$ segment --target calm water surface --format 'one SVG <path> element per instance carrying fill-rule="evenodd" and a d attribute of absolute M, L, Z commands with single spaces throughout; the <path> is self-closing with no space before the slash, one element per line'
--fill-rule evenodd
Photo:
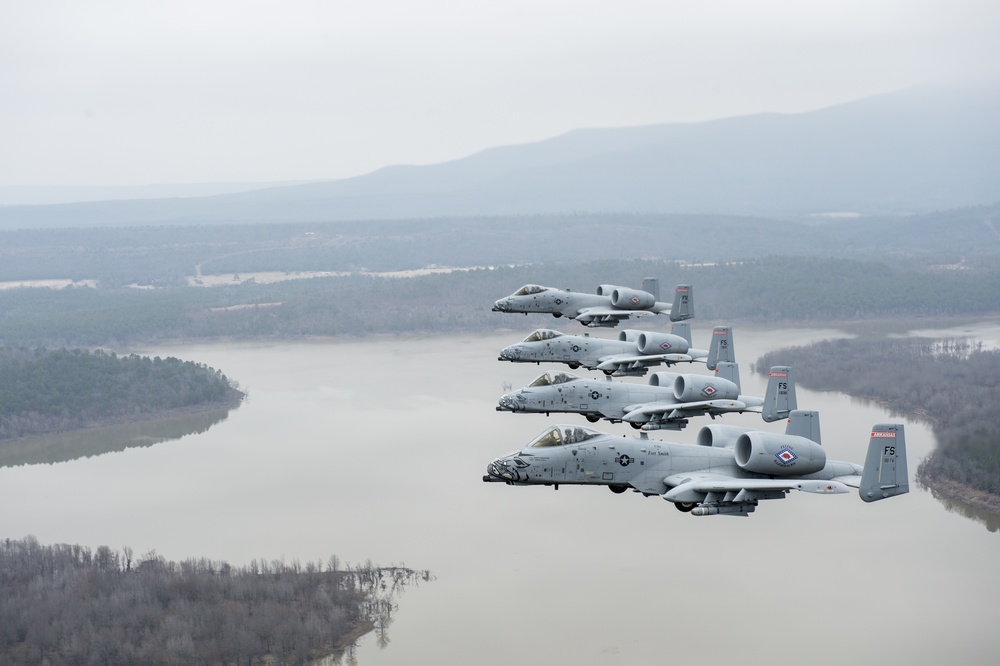
<path fill-rule="evenodd" d="M 432 570 L 437 580 L 405 591 L 384 649 L 367 637 L 357 652 L 359 664 L 580 664 L 844 662 L 994 664 L 1000 645 L 1000 533 L 916 487 L 902 498 L 867 506 L 854 495 L 824 497 L 793 493 L 786 500 L 763 502 L 751 518 L 692 517 L 659 499 L 598 488 L 515 488 L 480 481 L 490 459 L 518 448 L 554 422 L 585 423 L 581 417 L 498 413 L 493 409 L 505 383 L 522 387 L 546 368 L 496 362 L 497 351 L 529 331 L 486 336 L 382 337 L 372 340 L 170 346 L 138 351 L 206 363 L 234 378 L 249 392 L 249 401 L 207 431 L 148 446 L 71 461 L 0 468 L 0 538 L 34 535 L 43 543 L 131 546 L 137 555 L 153 550 L 171 561 L 202 556 L 242 565 L 254 559 L 371 561 Z M 833 459 L 863 462 L 871 424 L 901 420 L 845 396 L 799 390 L 800 406 L 820 410 L 824 445 Z M 841 335 L 834 330 L 769 330 L 738 328 L 734 338 L 746 394 L 764 395 L 764 380 L 749 373 L 749 364 L 766 350 Z M 905 421 L 911 477 L 934 443 L 923 424 Z M 779 431 L 784 427 L 744 414 L 721 421 Z M 693 420 L 687 430 L 653 437 L 691 443 L 704 420 Z M 980 336 L 1000 341 L 999 325 L 978 326 Z M 603 430 L 631 436 L 629 426 L 599 424 Z M 695 329 L 696 343 L 707 341 L 709 329 Z"/>

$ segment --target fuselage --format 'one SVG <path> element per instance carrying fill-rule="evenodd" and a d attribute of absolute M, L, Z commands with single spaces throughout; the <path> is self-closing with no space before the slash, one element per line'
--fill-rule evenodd
<path fill-rule="evenodd" d="M 736 463 L 734 449 L 665 442 L 642 438 L 618 437 L 576 426 L 554 426 L 519 451 L 496 459 L 488 465 L 484 481 L 503 482 L 514 485 L 546 485 L 569 484 L 629 487 L 648 495 L 664 495 L 671 487 L 664 480 L 689 473 L 705 473 L 740 479 L 768 479 L 767 475 L 744 471 Z M 828 461 L 821 471 L 795 478 L 822 480 L 861 474 L 862 466 L 846 462 Z M 687 501 L 698 501 L 693 497 L 683 499 Z"/>
<path fill-rule="evenodd" d="M 634 341 L 611 340 L 586 336 L 569 335 L 547 329 L 538 329 L 523 341 L 500 350 L 498 360 L 516 362 L 555 362 L 564 363 L 574 367 L 597 368 L 603 358 L 612 355 L 638 355 L 638 348 Z"/>
<path fill-rule="evenodd" d="M 574 369 L 582 367 L 593 370 L 600 370 L 608 375 L 621 376 L 644 376 L 649 368 L 663 364 L 688 363 L 707 360 L 709 350 L 693 349 L 685 338 L 671 334 L 653 334 L 632 330 L 623 330 L 616 341 L 587 335 L 570 335 L 550 329 L 536 329 L 521 342 L 502 349 L 497 360 L 515 362 L 554 362 L 567 364 Z M 640 340 L 646 345 L 641 348 Z"/>
<path fill-rule="evenodd" d="M 658 401 L 673 401 L 673 387 L 617 382 L 606 379 L 595 379 L 578 377 L 572 374 L 559 372 L 543 374 L 530 385 L 502 396 L 499 400 L 498 411 L 507 411 L 543 413 L 557 412 L 576 413 L 610 419 L 621 419 L 627 412 L 627 406 Z"/>
<path fill-rule="evenodd" d="M 562 316 L 572 317 L 580 309 L 586 307 L 605 306 L 611 308 L 611 300 L 609 296 L 602 296 L 575 292 L 536 285 L 526 285 L 512 295 L 498 300 L 494 303 L 493 311 L 517 313 L 553 313 Z"/>
<path fill-rule="evenodd" d="M 613 305 L 611 296 L 576 292 L 537 285 L 526 285 L 513 294 L 495 301 L 492 311 L 515 313 L 546 313 L 580 320 L 586 323 L 613 325 L 618 322 L 606 321 L 605 314 L 592 317 L 584 311 L 591 308 L 616 312 L 618 317 L 628 318 L 648 316 L 661 313 L 669 313 L 672 307 L 670 303 L 655 302 L 650 307 L 617 308 Z"/>
<path fill-rule="evenodd" d="M 575 413 L 585 415 L 592 421 L 602 418 L 614 421 L 625 420 L 637 427 L 650 422 L 684 421 L 678 426 L 683 427 L 687 418 L 704 414 L 718 414 L 760 410 L 764 402 L 760 397 L 735 395 L 736 387 L 725 380 L 704 376 L 695 400 L 680 400 L 673 383 L 681 374 L 662 372 L 653 375 L 658 385 L 621 382 L 604 379 L 583 378 L 569 373 L 554 372 L 541 375 L 530 385 L 502 396 L 498 402 L 497 411 L 536 413 Z M 675 409 L 664 411 L 642 411 L 642 407 L 654 407 L 658 405 L 675 405 Z M 729 389 L 726 395 L 715 387 Z"/>

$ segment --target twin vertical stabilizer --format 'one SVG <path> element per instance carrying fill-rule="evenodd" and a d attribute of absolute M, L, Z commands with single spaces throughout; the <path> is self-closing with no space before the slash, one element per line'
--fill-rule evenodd
<path fill-rule="evenodd" d="M 674 298 L 669 316 L 670 320 L 675 322 L 689 319 L 694 317 L 693 301 L 693 287 L 690 285 L 678 285 L 675 290 Z"/>
<path fill-rule="evenodd" d="M 728 326 L 718 326 L 713 329 L 709 352 L 706 362 L 706 367 L 711 370 L 715 370 L 719 363 L 726 362 L 736 363 L 732 332 L 732 328 Z"/>
<path fill-rule="evenodd" d="M 763 421 L 772 422 L 788 417 L 792 411 L 797 409 L 797 401 L 791 367 L 785 366 L 775 366 L 770 369 L 769 378 L 762 414 Z"/>
<path fill-rule="evenodd" d="M 872 427 L 870 442 L 859 489 L 860 498 L 866 502 L 872 502 L 908 492 L 908 471 L 906 457 L 904 428 L 903 424 L 878 424 Z"/>

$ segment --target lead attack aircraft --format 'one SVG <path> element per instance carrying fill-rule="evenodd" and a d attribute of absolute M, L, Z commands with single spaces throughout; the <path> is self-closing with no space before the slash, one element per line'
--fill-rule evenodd
<path fill-rule="evenodd" d="M 646 278 L 643 282 L 643 289 L 639 290 L 613 285 L 599 285 L 596 295 L 531 284 L 524 286 L 510 296 L 496 301 L 493 306 L 492 311 L 519 313 L 548 313 L 558 318 L 563 316 L 576 320 L 589 327 L 615 327 L 620 321 L 652 316 L 658 314 L 668 314 L 671 321 L 682 321 L 693 317 L 693 291 L 690 285 L 676 286 L 673 304 L 660 302 L 658 280 L 654 278 Z"/>
<path fill-rule="evenodd" d="M 707 414 L 714 418 L 723 414 L 748 412 L 761 413 L 764 421 L 771 422 L 786 418 L 797 406 L 794 381 L 789 366 L 771 367 L 765 398 L 741 394 L 738 367 L 735 363 L 723 362 L 718 364 L 715 376 L 661 372 L 651 374 L 648 384 L 637 384 L 601 379 L 582 378 L 569 373 L 545 373 L 526 387 L 502 396 L 496 410 L 520 413 L 538 413 L 565 412 L 582 414 L 592 423 L 602 419 L 618 422 L 623 421 L 643 430 L 680 430 L 687 426 L 689 418 Z"/>
<path fill-rule="evenodd" d="M 869 503 L 908 492 L 908 475 L 903 424 L 882 424 L 872 426 L 865 465 L 828 460 L 821 444 L 818 411 L 792 411 L 784 435 L 725 425 L 711 425 L 701 428 L 695 444 L 659 442 L 645 437 L 619 437 L 578 426 L 554 425 L 523 448 L 490 463 L 482 481 L 518 485 L 605 485 L 618 494 L 630 489 L 646 496 L 659 496 L 694 516 L 719 515 L 749 516 L 761 500 L 781 499 L 793 490 L 823 495 L 848 493 L 850 488 L 858 488 L 861 499 Z"/>
<path fill-rule="evenodd" d="M 689 321 L 673 322 L 670 334 L 647 332 L 628 329 L 620 332 L 617 340 L 593 338 L 588 335 L 568 335 L 551 329 L 537 329 L 519 343 L 506 347 L 499 352 L 498 360 L 519 363 L 561 362 L 573 369 L 582 367 L 592 370 L 600 370 L 611 376 L 644 376 L 650 367 L 664 364 L 668 366 L 682 362 L 705 362 L 708 369 L 715 370 L 719 361 L 735 361 L 731 326 L 714 327 L 710 348 L 706 350 L 693 348 Z"/>

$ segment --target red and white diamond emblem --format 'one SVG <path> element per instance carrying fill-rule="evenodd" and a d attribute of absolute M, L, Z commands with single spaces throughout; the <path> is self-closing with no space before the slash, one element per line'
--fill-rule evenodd
<path fill-rule="evenodd" d="M 779 462 L 783 465 L 787 465 L 795 461 L 798 457 L 791 450 L 786 447 L 779 451 L 775 455 Z"/>

